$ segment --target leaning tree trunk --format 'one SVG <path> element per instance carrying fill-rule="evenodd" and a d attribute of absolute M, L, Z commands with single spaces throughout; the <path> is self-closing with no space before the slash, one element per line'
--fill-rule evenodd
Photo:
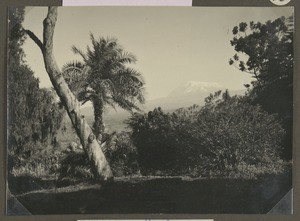
<path fill-rule="evenodd" d="M 62 75 L 62 74 L 57 65 L 53 53 L 53 38 L 55 26 L 57 18 L 57 7 L 49 7 L 47 15 L 43 23 L 44 28 L 43 31 L 43 43 L 38 38 L 32 31 L 26 30 L 26 32 L 31 38 L 40 48 L 42 52 L 44 60 L 45 67 L 48 74 L 55 90 L 60 98 L 69 116 L 84 149 L 92 165 L 93 170 L 96 177 L 106 180 L 113 178 L 112 172 L 108 163 L 103 153 L 99 144 L 92 131 L 85 118 L 81 115 L 80 110 L 80 105 L 78 101 L 73 94 L 69 88 Z"/>

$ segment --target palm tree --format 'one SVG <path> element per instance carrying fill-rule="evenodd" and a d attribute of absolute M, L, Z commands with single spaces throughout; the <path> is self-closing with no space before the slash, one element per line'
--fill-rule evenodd
<path fill-rule="evenodd" d="M 63 68 L 62 73 L 71 90 L 82 104 L 91 100 L 94 108 L 94 123 L 93 127 L 96 135 L 100 135 L 104 131 L 103 116 L 104 106 L 109 105 L 115 108 L 115 104 L 128 111 L 139 110 L 138 103 L 144 103 L 144 82 L 140 73 L 137 71 L 127 66 L 128 64 L 135 63 L 136 59 L 134 55 L 123 50 L 123 48 L 118 44 L 117 39 L 111 38 L 105 38 L 101 37 L 97 40 L 91 33 L 92 49 L 88 45 L 86 53 L 83 52 L 74 45 L 72 49 L 75 54 L 79 54 L 82 58 L 84 62 L 74 61 L 76 62 L 67 63 Z"/>

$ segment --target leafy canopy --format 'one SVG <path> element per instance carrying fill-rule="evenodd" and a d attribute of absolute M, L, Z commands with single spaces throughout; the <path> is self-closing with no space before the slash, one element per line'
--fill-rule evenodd
<path fill-rule="evenodd" d="M 292 17 L 288 18 L 282 17 L 272 21 L 268 21 L 264 24 L 259 22 L 255 23 L 253 21 L 248 24 L 243 22 L 233 28 L 232 32 L 234 36 L 230 42 L 237 53 L 229 60 L 229 65 L 235 65 L 240 70 L 251 74 L 256 79 L 251 84 L 261 86 L 274 83 L 276 81 L 288 78 L 291 80 L 293 67 L 293 28 L 291 27 Z"/>
<path fill-rule="evenodd" d="M 143 94 L 144 90 L 144 82 L 140 73 L 126 65 L 135 63 L 136 59 L 134 55 L 125 51 L 118 43 L 117 39 L 111 38 L 105 38 L 101 37 L 97 39 L 91 34 L 92 47 L 87 46 L 86 54 L 75 46 L 72 48 L 74 52 L 82 57 L 83 62 L 77 61 L 66 64 L 63 68 L 63 74 L 72 91 L 75 93 L 79 100 L 84 103 L 88 101 L 98 100 L 102 102 L 103 105 L 107 104 L 115 107 L 115 104 L 129 111 L 133 109 L 140 110 L 136 102 L 144 103 L 144 98 Z"/>
<path fill-rule="evenodd" d="M 264 24 L 260 22 L 253 22 L 247 23 L 243 22 L 233 28 L 232 32 L 234 36 L 231 43 L 237 53 L 229 60 L 229 64 L 234 66 L 243 72 L 249 73 L 254 79 L 250 84 L 245 85 L 248 89 L 248 94 L 247 98 L 250 103 L 261 105 L 263 109 L 270 113 L 276 113 L 280 118 L 287 133 L 282 143 L 285 148 L 282 153 L 282 158 L 291 159 L 292 153 L 293 96 L 293 64 L 294 60 L 293 49 L 293 44 L 294 18 L 291 16 L 287 18 L 281 17 L 272 21 L 268 21 Z"/>

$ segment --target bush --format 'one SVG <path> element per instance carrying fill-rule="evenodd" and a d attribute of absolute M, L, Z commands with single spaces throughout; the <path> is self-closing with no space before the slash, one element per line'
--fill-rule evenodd
<path fill-rule="evenodd" d="M 161 108 L 156 108 L 147 114 L 140 114 L 136 113 L 126 122 L 132 130 L 132 139 L 135 146 L 137 147 L 139 164 L 141 168 L 141 172 L 146 175 L 150 174 L 153 175 L 157 174 L 157 171 L 161 171 L 158 173 L 173 175 L 178 175 L 187 170 L 189 165 L 189 161 L 191 156 L 190 151 L 192 139 L 190 134 L 186 133 L 185 129 L 187 125 L 191 124 L 193 120 L 193 115 L 198 108 L 196 105 L 186 110 L 181 109 L 171 114 L 163 112 Z"/>
<path fill-rule="evenodd" d="M 9 174 L 16 177 L 21 176 L 41 177 L 54 176 L 57 172 L 58 167 L 59 169 L 61 159 L 63 155 L 60 151 L 56 150 L 51 146 L 45 146 L 40 143 L 33 144 L 35 143 L 27 143 L 24 147 L 27 151 L 23 152 L 23 154 L 17 154 L 13 151 L 9 151 L 8 156 L 8 170 Z"/>
<path fill-rule="evenodd" d="M 158 171 L 165 171 L 164 174 L 173 175 L 187 174 L 193 176 L 216 177 L 253 177 L 265 173 L 277 173 L 282 171 L 282 162 L 279 158 L 278 154 L 281 148 L 280 143 L 284 134 L 283 130 L 275 115 L 271 115 L 264 111 L 258 106 L 254 106 L 247 103 L 240 97 L 231 97 L 227 90 L 223 95 L 220 91 L 206 98 L 206 105 L 201 108 L 195 105 L 186 109 L 180 109 L 172 113 L 165 113 L 159 108 L 155 109 L 147 114 L 134 114 L 127 122 L 132 130 L 132 137 L 134 145 L 137 147 L 139 163 L 143 174 L 154 174 Z"/>
<path fill-rule="evenodd" d="M 259 106 L 254 106 L 247 103 L 237 97 L 230 97 L 227 91 L 222 96 L 218 93 L 206 100 L 206 105 L 199 111 L 197 120 L 191 128 L 198 131 L 196 136 L 199 141 L 199 145 L 206 148 L 207 154 L 202 157 L 207 163 L 202 167 L 207 171 L 221 171 L 224 175 L 229 175 L 233 173 L 242 174 L 246 174 L 250 171 L 255 171 L 254 174 L 267 173 L 276 171 L 280 172 L 282 168 L 278 154 L 281 148 L 280 144 L 285 132 L 277 120 L 275 115 L 271 115 L 266 112 Z"/>
<path fill-rule="evenodd" d="M 79 151 L 81 152 L 70 152 L 65 156 L 61 162 L 61 165 L 58 171 L 59 173 L 59 180 L 68 178 L 71 179 L 79 179 L 90 180 L 94 179 L 94 176 L 92 172 L 90 164 L 86 155 L 83 151 Z"/>
<path fill-rule="evenodd" d="M 128 132 L 120 132 L 113 135 L 109 142 L 106 143 L 106 147 L 105 154 L 108 160 L 114 175 L 115 176 L 119 176 L 138 175 L 139 173 L 139 168 L 137 160 L 137 151 L 131 140 L 130 135 Z"/>

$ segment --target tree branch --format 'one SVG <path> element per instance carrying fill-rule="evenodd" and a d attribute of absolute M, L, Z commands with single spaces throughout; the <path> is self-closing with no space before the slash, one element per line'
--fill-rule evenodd
<path fill-rule="evenodd" d="M 32 31 L 28 30 L 24 30 L 27 35 L 38 45 L 42 52 L 43 53 L 45 49 L 44 45 L 43 44 L 40 40 Z"/>

